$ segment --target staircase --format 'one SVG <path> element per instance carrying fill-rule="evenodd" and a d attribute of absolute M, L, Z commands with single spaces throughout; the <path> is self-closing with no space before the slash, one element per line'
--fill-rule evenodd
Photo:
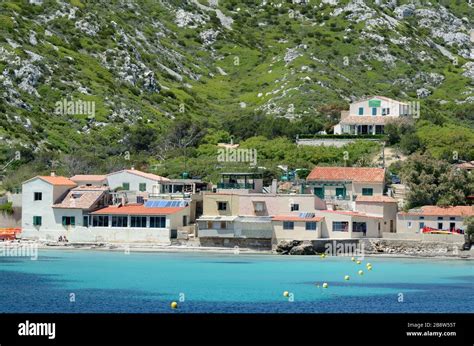
<path fill-rule="evenodd" d="M 393 196 L 398 202 L 399 207 L 403 207 L 404 202 L 407 190 L 407 187 L 403 184 L 393 184 L 392 183 L 391 188 L 392 186 Z"/>

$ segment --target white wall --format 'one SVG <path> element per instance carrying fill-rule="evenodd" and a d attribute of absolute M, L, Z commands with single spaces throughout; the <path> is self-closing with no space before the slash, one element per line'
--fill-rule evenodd
<path fill-rule="evenodd" d="M 150 179 L 131 173 L 124 171 L 116 173 L 107 176 L 108 186 L 113 190 L 118 187 L 123 187 L 123 183 L 129 183 L 130 191 L 139 191 L 139 183 L 146 183 L 146 192 L 150 193 L 154 192 L 152 186 L 157 184 L 157 181 Z"/>
<path fill-rule="evenodd" d="M 382 116 L 382 108 L 390 108 L 390 114 L 386 117 L 398 117 L 400 114 L 400 103 L 397 101 L 390 101 L 375 97 L 373 98 L 350 104 L 350 111 L 349 109 L 350 116 L 359 116 L 359 107 L 364 107 L 364 112 L 363 116 L 372 116 L 372 107 L 369 107 L 369 100 L 381 100 L 381 106 L 377 108 L 377 116 Z"/>
<path fill-rule="evenodd" d="M 36 228 L 33 224 L 33 216 L 42 216 L 42 225 L 39 227 L 44 230 L 57 230 L 57 216 L 53 211 L 52 205 L 57 202 L 60 198 L 66 194 L 69 188 L 64 186 L 54 186 L 38 178 L 23 184 L 22 190 L 22 231 L 36 230 Z M 34 192 L 42 192 L 42 201 L 34 201 Z M 76 218 L 76 224 L 78 221 L 82 222 L 83 221 Z"/>
<path fill-rule="evenodd" d="M 126 228 L 92 227 L 87 228 L 81 226 L 77 226 L 69 229 L 42 231 L 30 230 L 26 232 L 22 232 L 21 237 L 27 239 L 33 239 L 47 241 L 57 241 L 60 236 L 66 236 L 69 242 L 89 242 L 93 243 L 98 242 L 121 242 L 125 243 L 140 242 L 149 242 L 169 244 L 170 242 L 170 230 L 165 228 Z"/>

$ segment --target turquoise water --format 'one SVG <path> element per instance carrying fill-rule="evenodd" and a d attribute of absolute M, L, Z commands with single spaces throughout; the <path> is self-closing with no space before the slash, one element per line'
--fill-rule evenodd
<path fill-rule="evenodd" d="M 0 312 L 205 312 L 247 313 L 288 312 L 314 313 L 323 312 L 473 312 L 472 303 L 474 299 L 474 275 L 472 262 L 459 260 L 366 258 L 359 266 L 346 257 L 287 256 L 177 253 L 131 253 L 96 251 L 84 251 L 40 250 L 38 260 L 33 261 L 28 258 L 0 257 Z M 171 301 L 176 301 L 180 304 L 178 310 L 170 310 Z M 372 272 L 366 269 L 366 262 L 373 264 Z M 325 281 L 330 286 L 324 290 L 321 286 Z M 343 279 L 345 275 L 352 277 L 348 282 Z M 289 291 L 289 297 L 282 296 L 284 291 Z M 356 274 L 361 268 L 365 275 Z"/>

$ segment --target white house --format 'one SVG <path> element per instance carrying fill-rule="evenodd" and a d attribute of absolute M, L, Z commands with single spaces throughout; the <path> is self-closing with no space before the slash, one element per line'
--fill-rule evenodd
<path fill-rule="evenodd" d="M 61 213 L 57 214 L 53 212 L 52 206 L 62 200 L 71 189 L 76 187 L 76 183 L 65 177 L 57 176 L 37 176 L 23 183 L 22 188 L 22 236 L 27 238 L 36 234 L 40 230 L 46 231 L 57 230 L 58 224 L 61 225 L 61 221 L 58 222 L 58 218 L 61 219 Z"/>
<path fill-rule="evenodd" d="M 384 125 L 402 116 L 410 115 L 415 110 L 407 103 L 381 96 L 374 96 L 359 100 L 350 104 L 349 111 L 341 111 L 341 122 L 334 127 L 334 134 L 353 134 L 357 135 L 372 134 L 384 134 Z"/>
<path fill-rule="evenodd" d="M 151 173 L 148 173 L 133 169 L 127 169 L 116 172 L 108 174 L 107 177 L 108 184 L 111 190 L 119 188 L 126 191 L 134 191 L 141 192 L 154 193 L 158 194 L 161 190 L 160 183 L 169 181 L 169 179 L 164 177 L 159 176 Z"/>

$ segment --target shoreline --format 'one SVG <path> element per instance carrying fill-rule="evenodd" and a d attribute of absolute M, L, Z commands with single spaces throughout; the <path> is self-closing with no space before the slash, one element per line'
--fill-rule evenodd
<path fill-rule="evenodd" d="M 54 244 L 35 241 L 22 241 L 18 242 L 5 242 L 2 244 L 17 245 L 37 245 L 39 250 L 74 250 L 83 251 L 87 250 L 100 251 L 125 252 L 148 253 L 197 253 L 247 255 L 270 255 L 284 257 L 319 257 L 319 255 L 282 255 L 270 250 L 261 250 L 246 248 L 211 247 L 176 245 L 138 244 L 129 243 L 119 244 L 108 243 L 102 244 L 86 244 L 82 243 L 78 244 L 73 243 L 65 244 Z M 461 260 L 473 260 L 474 258 L 471 254 L 473 250 L 469 250 L 464 256 L 445 256 L 436 254 L 423 256 L 417 255 L 410 255 L 398 253 L 365 253 L 362 257 L 379 258 L 400 258 L 423 259 Z M 353 255 L 341 256 L 334 256 L 329 254 L 328 257 L 350 257 Z M 361 257 L 356 255 L 353 257 Z"/>

